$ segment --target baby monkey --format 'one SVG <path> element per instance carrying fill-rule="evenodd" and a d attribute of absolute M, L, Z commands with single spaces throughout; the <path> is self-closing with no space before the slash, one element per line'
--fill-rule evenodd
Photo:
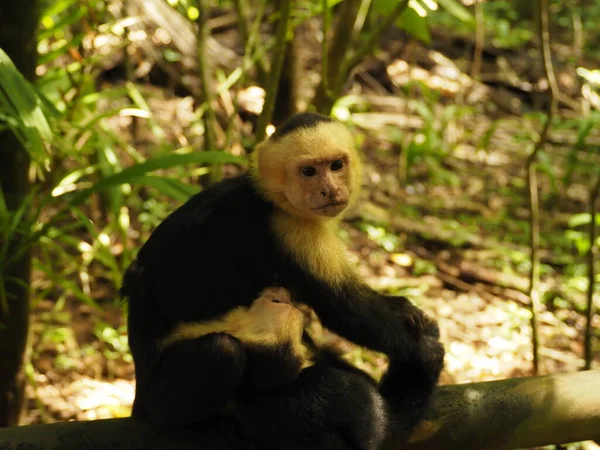
<path fill-rule="evenodd" d="M 179 345 L 187 339 L 201 338 L 209 334 L 220 333 L 214 352 L 230 359 L 230 366 L 236 370 L 230 375 L 232 384 L 231 397 L 227 399 L 225 411 L 236 416 L 250 445 L 261 449 L 324 450 L 378 450 L 389 432 L 408 434 L 422 418 L 438 379 L 444 356 L 435 336 L 424 337 L 415 348 L 415 355 L 403 355 L 402 362 L 397 362 L 393 355 L 389 355 L 389 369 L 380 383 L 344 360 L 332 349 L 316 345 L 304 331 L 305 323 L 304 315 L 293 303 L 288 289 L 271 287 L 264 290 L 248 308 L 239 307 L 226 314 L 221 320 L 207 324 L 190 323 L 181 325 L 163 342 L 163 346 Z"/>

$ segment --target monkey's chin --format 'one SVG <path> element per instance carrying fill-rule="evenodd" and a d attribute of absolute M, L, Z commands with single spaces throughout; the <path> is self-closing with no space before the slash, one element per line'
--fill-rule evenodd
<path fill-rule="evenodd" d="M 335 217 L 341 214 L 346 208 L 348 204 L 346 203 L 335 203 L 311 209 L 316 214 L 322 216 L 331 217 Z"/>

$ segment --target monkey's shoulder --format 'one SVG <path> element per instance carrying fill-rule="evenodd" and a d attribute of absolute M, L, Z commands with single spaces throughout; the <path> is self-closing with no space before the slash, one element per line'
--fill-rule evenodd
<path fill-rule="evenodd" d="M 212 185 L 192 197 L 170 215 L 176 219 L 196 224 L 210 219 L 221 220 L 223 215 L 236 216 L 244 216 L 248 219 L 257 214 L 267 214 L 271 212 L 272 206 L 264 200 L 255 187 L 251 178 L 247 173 L 232 178 L 228 178 Z"/>
<path fill-rule="evenodd" d="M 160 223 L 140 250 L 139 257 L 144 259 L 152 254 L 156 258 L 156 252 L 171 249 L 175 246 L 191 246 L 209 242 L 227 242 L 216 238 L 220 236 L 225 236 L 229 239 L 259 232 L 265 229 L 272 213 L 272 205 L 265 201 L 255 188 L 251 179 L 246 173 L 235 177 L 229 178 L 215 184 L 192 196 L 183 204 L 176 209 Z M 201 244 L 199 250 L 206 246 Z"/>

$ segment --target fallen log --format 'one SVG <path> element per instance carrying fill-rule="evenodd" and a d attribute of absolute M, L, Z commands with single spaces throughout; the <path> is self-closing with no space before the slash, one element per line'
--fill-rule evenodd
<path fill-rule="evenodd" d="M 385 446 L 385 450 L 415 450 L 419 449 L 442 450 L 506 450 L 600 439 L 600 370 L 445 386 L 439 386 L 430 411 L 407 442 L 399 442 L 393 435 Z M 150 426 L 136 419 L 126 418 L 25 426 L 0 429 L 0 450 L 87 450 L 122 449 L 133 450 L 152 449 L 159 450 L 175 448 L 183 450 L 245 450 L 241 437 L 228 434 L 228 430 L 208 426 L 204 430 L 168 432 Z"/>

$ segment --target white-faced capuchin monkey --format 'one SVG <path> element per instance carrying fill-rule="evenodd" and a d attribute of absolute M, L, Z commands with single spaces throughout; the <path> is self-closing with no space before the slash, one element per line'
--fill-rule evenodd
<path fill-rule="evenodd" d="M 405 297 L 381 295 L 363 282 L 348 262 L 344 245 L 338 237 L 338 226 L 344 212 L 357 198 L 361 180 L 361 163 L 349 131 L 342 124 L 322 115 L 304 112 L 292 117 L 255 148 L 249 172 L 217 183 L 195 195 L 166 218 L 151 235 L 124 276 L 122 294 L 129 299 L 129 341 L 136 369 L 136 393 L 132 414 L 154 423 L 181 426 L 198 423 L 222 411 L 235 394 L 242 373 L 240 361 L 219 350 L 222 336 L 212 333 L 198 339 L 183 339 L 160 351 L 159 343 L 176 334 L 181 323 L 197 322 L 207 327 L 238 307 L 247 307 L 268 286 L 284 286 L 291 291 L 294 300 L 311 306 L 325 327 L 355 343 L 387 354 L 408 371 L 413 370 L 424 356 L 443 358 L 443 348 L 439 342 L 437 326 Z M 419 393 L 423 397 L 413 406 L 406 404 L 405 414 L 417 418 L 422 411 L 419 405 L 427 402 L 438 377 L 435 373 Z M 290 381 L 283 376 L 266 382 L 273 388 Z"/>
<path fill-rule="evenodd" d="M 238 426 L 236 433 L 244 439 L 236 447 L 267 450 L 377 450 L 391 431 L 408 433 L 415 423 L 417 415 L 405 412 L 421 408 L 439 372 L 442 354 L 431 354 L 427 344 L 420 348 L 421 353 L 409 363 L 390 358 L 389 371 L 379 386 L 370 376 L 343 360 L 335 351 L 315 345 L 304 332 L 304 314 L 293 305 L 289 292 L 282 288 L 266 288 L 250 307 L 238 307 L 224 315 L 220 320 L 206 324 L 194 323 L 182 323 L 159 346 L 162 352 L 170 347 L 198 339 L 205 339 L 214 346 L 213 351 L 231 360 L 230 365 L 238 368 L 238 384 L 228 404 L 228 413 Z M 277 380 L 278 388 L 272 388 L 268 380 Z"/>

